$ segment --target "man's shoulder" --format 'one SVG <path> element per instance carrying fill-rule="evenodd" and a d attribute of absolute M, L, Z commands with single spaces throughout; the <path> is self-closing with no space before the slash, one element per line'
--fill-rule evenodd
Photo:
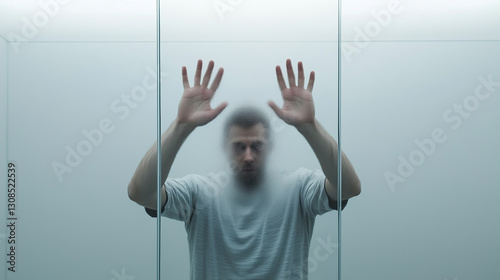
<path fill-rule="evenodd" d="M 221 171 L 217 172 L 211 172 L 207 174 L 203 175 L 199 174 L 189 174 L 174 178 L 168 178 L 167 182 L 168 181 L 175 182 L 186 182 L 194 184 L 201 184 L 199 183 L 205 184 L 210 182 L 211 183 L 220 185 L 228 182 L 230 178 L 230 174 L 228 172 L 224 171 Z"/>
<path fill-rule="evenodd" d="M 315 170 L 302 167 L 294 170 L 281 170 L 273 172 L 274 176 L 270 176 L 274 179 L 270 179 L 277 185 L 282 185 L 288 188 L 292 186 L 299 186 L 297 187 L 303 186 L 308 184 L 306 183 L 317 180 L 319 181 L 324 180 L 324 176 L 321 170 Z"/>
<path fill-rule="evenodd" d="M 309 169 L 304 167 L 300 167 L 300 168 L 292 170 L 282 170 L 275 172 L 280 176 L 281 176 L 293 178 L 303 178 L 311 176 L 319 176 L 323 175 L 322 171 L 320 170 Z"/>

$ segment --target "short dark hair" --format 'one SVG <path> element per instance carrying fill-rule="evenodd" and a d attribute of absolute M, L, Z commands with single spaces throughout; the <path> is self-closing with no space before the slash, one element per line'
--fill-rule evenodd
<path fill-rule="evenodd" d="M 228 139 L 230 127 L 237 126 L 245 128 L 250 128 L 259 123 L 263 124 L 265 131 L 265 137 L 270 141 L 270 129 L 269 120 L 266 114 L 260 109 L 254 106 L 250 106 L 246 105 L 235 109 L 229 116 L 226 121 L 224 128 L 224 142 Z"/>

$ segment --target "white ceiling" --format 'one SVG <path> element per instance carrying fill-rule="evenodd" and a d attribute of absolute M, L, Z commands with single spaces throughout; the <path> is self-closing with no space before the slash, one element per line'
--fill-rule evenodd
<path fill-rule="evenodd" d="M 163 40 L 184 41 L 313 41 L 336 40 L 337 18 L 337 2 L 320 0 L 162 0 L 161 27 Z M 154 41 L 156 37 L 156 1 L 152 0 L 0 0 L 0 35 L 9 41 L 24 40 L 31 42 L 48 41 Z M 358 31 L 376 25 L 373 13 L 388 9 L 389 4 L 395 7 L 386 27 L 379 24 L 380 29 L 368 37 L 371 41 L 396 40 L 500 40 L 500 0 L 345 0 L 343 4 L 343 40 L 354 40 Z"/>

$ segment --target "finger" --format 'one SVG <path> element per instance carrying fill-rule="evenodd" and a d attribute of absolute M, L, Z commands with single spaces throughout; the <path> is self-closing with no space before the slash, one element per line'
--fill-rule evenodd
<path fill-rule="evenodd" d="M 210 61 L 208 66 L 207 70 L 203 79 L 202 86 L 207 87 L 208 87 L 208 83 L 209 83 L 213 68 L 214 68 L 214 61 Z"/>
<path fill-rule="evenodd" d="M 290 59 L 287 59 L 286 63 L 288 78 L 289 82 L 289 86 L 291 87 L 296 86 L 295 82 L 295 78 L 292 66 L 291 61 Z"/>
<path fill-rule="evenodd" d="M 182 75 L 183 85 L 184 89 L 189 88 L 189 82 L 187 73 L 187 69 L 186 66 L 183 66 L 182 69 Z"/>
<path fill-rule="evenodd" d="M 268 104 L 275 113 L 280 119 L 283 119 L 283 115 L 281 109 L 272 101 L 268 101 Z"/>
<path fill-rule="evenodd" d="M 298 66 L 298 87 L 303 88 L 304 88 L 304 79 L 305 81 L 304 75 L 304 71 L 302 62 L 299 61 Z"/>
<path fill-rule="evenodd" d="M 211 91 L 215 92 L 217 89 L 221 81 L 223 74 L 224 70 L 221 66 L 221 68 L 219 68 L 218 73 L 217 73 L 215 78 L 210 88 Z"/>
<path fill-rule="evenodd" d="M 198 86 L 200 85 L 201 75 L 202 65 L 202 61 L 200 58 L 197 63 L 197 66 L 195 74 L 195 79 L 194 86 Z"/>
<path fill-rule="evenodd" d="M 282 72 L 280 66 L 276 66 L 276 72 L 278 83 L 280 90 L 281 91 L 282 91 L 287 88 L 286 84 L 284 80 Z"/>
<path fill-rule="evenodd" d="M 315 73 L 313 70 L 310 74 L 307 90 L 312 93 L 313 88 L 315 79 Z"/>

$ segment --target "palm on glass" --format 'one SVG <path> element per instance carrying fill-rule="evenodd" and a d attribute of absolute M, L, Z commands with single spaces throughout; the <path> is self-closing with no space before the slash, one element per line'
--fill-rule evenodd
<path fill-rule="evenodd" d="M 217 117 L 227 105 L 225 101 L 215 108 L 212 108 L 210 103 L 221 81 L 223 73 L 223 68 L 220 68 L 214 79 L 211 86 L 209 88 L 208 86 L 214 66 L 214 62 L 210 61 L 202 81 L 201 79 L 202 65 L 202 60 L 198 60 L 195 76 L 194 85 L 190 88 L 186 67 L 182 67 L 182 75 L 184 90 L 178 109 L 178 121 L 195 127 L 205 125 Z"/>
<path fill-rule="evenodd" d="M 298 61 L 298 79 L 296 84 L 296 81 L 290 58 L 286 62 L 289 87 L 286 85 L 280 66 L 276 66 L 276 71 L 278 84 L 282 94 L 283 102 L 282 108 L 279 108 L 273 101 L 269 101 L 269 105 L 277 115 L 280 118 L 288 124 L 296 126 L 303 124 L 314 122 L 315 116 L 314 101 L 313 103 L 312 92 L 315 76 L 314 71 L 311 72 L 308 83 L 307 88 L 304 87 L 305 78 L 304 77 L 304 71 L 302 62 Z"/>

